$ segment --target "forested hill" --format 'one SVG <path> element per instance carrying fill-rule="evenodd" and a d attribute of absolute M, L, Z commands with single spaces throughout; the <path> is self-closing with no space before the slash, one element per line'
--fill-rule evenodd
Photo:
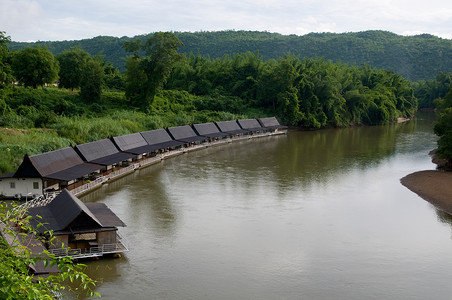
<path fill-rule="evenodd" d="M 452 72 L 452 40 L 439 38 L 428 34 L 407 37 L 384 31 L 369 31 L 337 34 L 331 33 L 313 33 L 302 36 L 292 35 L 283 35 L 275 33 L 250 31 L 220 31 L 216 32 L 175 32 L 184 45 L 179 51 L 187 54 L 191 52 L 216 58 L 226 54 L 243 53 L 249 51 L 254 52 L 259 51 L 265 60 L 280 57 L 288 53 L 310 58 L 321 57 L 334 61 L 352 64 L 367 64 L 373 67 L 393 71 L 411 80 L 430 79 L 437 75 L 440 71 L 447 72 Z M 121 70 L 124 70 L 124 59 L 127 55 L 121 46 L 126 41 L 136 38 L 146 40 L 151 34 L 132 38 L 126 37 L 121 38 L 101 36 L 90 39 L 74 41 L 66 41 L 27 43 L 11 42 L 9 46 L 11 50 L 18 49 L 37 44 L 44 45 L 55 55 L 72 46 L 78 46 L 93 55 L 101 53 L 105 55 L 105 59 Z"/>

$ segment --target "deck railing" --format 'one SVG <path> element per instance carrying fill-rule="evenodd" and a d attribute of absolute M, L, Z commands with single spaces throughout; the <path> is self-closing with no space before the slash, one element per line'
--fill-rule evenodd
<path fill-rule="evenodd" d="M 101 246 L 97 246 L 91 247 L 87 249 L 78 249 L 62 248 L 50 249 L 49 252 L 57 257 L 61 257 L 70 256 L 73 258 L 87 258 L 91 257 L 102 256 L 106 254 L 121 253 L 130 251 L 124 238 L 117 231 L 116 235 L 117 235 L 116 243 L 112 244 L 104 244 Z"/>
<path fill-rule="evenodd" d="M 106 175 L 102 177 L 106 179 L 104 180 L 109 180 L 114 178 L 117 177 L 124 175 L 124 174 L 132 172 L 140 166 L 138 165 L 140 164 L 136 163 L 128 166 L 115 171 L 107 175 Z"/>
<path fill-rule="evenodd" d="M 163 158 L 159 155 L 155 155 L 157 156 L 145 158 L 139 162 L 140 167 L 142 167 L 150 165 L 161 161 L 162 159 Z"/>
<path fill-rule="evenodd" d="M 92 181 L 74 189 L 70 190 L 71 193 L 76 196 L 82 193 L 90 190 L 94 188 L 103 184 L 106 180 L 103 176 L 97 178 L 93 181 Z"/>

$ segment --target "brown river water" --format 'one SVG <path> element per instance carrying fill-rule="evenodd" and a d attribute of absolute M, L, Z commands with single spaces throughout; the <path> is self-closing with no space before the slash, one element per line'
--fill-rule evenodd
<path fill-rule="evenodd" d="M 130 250 L 120 259 L 110 258 L 87 262 L 89 275 L 99 280 L 96 290 L 101 293 L 103 299 L 450 299 L 452 294 L 452 258 L 451 217 L 441 212 L 400 184 L 400 178 L 415 171 L 435 168 L 427 153 L 436 146 L 436 137 L 432 132 L 433 114 L 421 114 L 413 121 L 396 125 L 312 131 L 291 131 L 287 135 L 259 138 L 205 149 L 174 157 L 113 182 L 81 198 L 85 202 L 104 202 L 128 225 L 119 231 L 128 239 Z"/>

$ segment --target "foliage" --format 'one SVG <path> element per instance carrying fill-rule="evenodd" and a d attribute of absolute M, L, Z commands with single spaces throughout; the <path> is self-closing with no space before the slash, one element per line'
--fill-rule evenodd
<path fill-rule="evenodd" d="M 8 209 L 7 204 L 0 204 L 0 221 L 4 224 L 15 225 L 14 227 L 6 226 L 0 237 L 0 299 L 54 299 L 68 287 L 63 284 L 65 281 L 78 282 L 80 286 L 75 289 L 85 291 L 88 296 L 96 296 L 100 297 L 100 294 L 92 290 L 95 286 L 95 282 L 86 275 L 83 271 L 84 265 L 80 264 L 73 264 L 71 257 L 57 258 L 45 250 L 41 253 L 34 253 L 28 248 L 19 242 L 25 238 L 27 234 L 36 237 L 35 243 L 41 243 L 40 239 L 28 222 L 30 217 L 24 218 Z M 30 273 L 30 266 L 40 261 L 43 261 L 45 265 L 51 266 L 56 265 L 62 272 L 54 274 L 44 277 L 33 277 Z M 6 237 L 11 238 L 14 243 L 10 244 L 6 241 Z M 51 240 L 52 238 L 51 232 L 47 232 Z"/>
<path fill-rule="evenodd" d="M 22 50 L 19 50 L 13 53 L 12 62 L 12 67 L 15 78 L 21 84 L 35 88 L 38 86 L 43 86 L 46 84 L 52 84 L 58 78 L 59 65 L 53 54 L 48 49 L 37 46 L 33 48 L 29 47 Z"/>
<path fill-rule="evenodd" d="M 413 88 L 415 96 L 419 99 L 419 108 L 435 108 L 435 100 L 443 98 L 447 94 L 449 87 L 452 82 L 452 73 L 439 72 L 434 79 L 424 80 L 419 81 L 412 83 Z"/>
<path fill-rule="evenodd" d="M 254 108 L 264 109 L 279 117 L 285 124 L 316 128 L 331 126 L 341 127 L 356 124 L 378 125 L 394 121 L 399 117 L 408 117 L 413 115 L 417 108 L 417 101 L 407 80 L 392 72 L 373 69 L 368 66 L 359 67 L 317 59 L 302 59 L 290 54 L 275 60 L 263 61 L 259 54 L 250 52 L 211 60 L 205 57 L 191 55 L 177 64 L 165 88 L 183 90 L 203 97 L 194 102 L 197 109 L 225 110 L 234 113 Z M 224 106 L 225 99 L 235 99 Z"/>
<path fill-rule="evenodd" d="M 449 90 L 445 97 L 437 102 L 438 106 L 440 109 L 440 117 L 437 123 L 434 128 L 434 132 L 439 136 L 437 153 L 441 157 L 447 159 L 449 163 L 449 167 L 452 167 L 452 83 L 449 87 Z"/>
<path fill-rule="evenodd" d="M 104 69 L 98 61 L 91 59 L 86 62 L 84 66 L 82 75 L 80 83 L 80 96 L 82 100 L 88 103 L 96 103 L 100 102 L 101 98 L 103 81 L 104 75 Z"/>
<path fill-rule="evenodd" d="M 146 91 L 145 82 L 147 81 L 147 77 L 144 71 L 140 68 L 141 60 L 139 57 L 134 56 L 130 56 L 126 62 L 126 67 L 127 71 L 125 74 L 125 94 L 126 98 L 130 101 L 131 105 L 135 107 L 145 107 L 148 103 L 147 95 Z"/>
<path fill-rule="evenodd" d="M 147 110 L 152 103 L 156 94 L 160 91 L 170 74 L 174 64 L 182 57 L 177 53 L 177 49 L 182 45 L 181 41 L 172 33 L 168 32 L 157 32 L 142 45 L 140 39 L 135 42 L 125 43 L 124 47 L 127 51 L 135 53 L 127 61 L 126 65 L 127 69 L 126 76 L 126 97 L 131 100 L 132 105 L 138 107 L 142 110 Z M 142 50 L 146 55 L 140 58 L 138 51 Z"/>
<path fill-rule="evenodd" d="M 5 86 L 5 84 L 12 81 L 12 72 L 9 60 L 10 60 L 10 55 L 9 50 L 7 47 L 7 42 L 8 44 L 11 40 L 9 36 L 6 36 L 6 32 L 0 31 L 0 88 Z"/>
<path fill-rule="evenodd" d="M 82 76 L 85 66 L 87 62 L 90 58 L 90 54 L 78 47 L 72 47 L 64 51 L 56 56 L 60 66 L 59 77 L 59 88 L 68 88 L 72 90 L 75 88 L 79 88 Z"/>
<path fill-rule="evenodd" d="M 56 116 L 61 115 L 73 116 L 84 113 L 87 108 L 79 101 L 78 96 L 71 92 L 66 90 L 53 88 L 36 89 L 15 87 L 11 88 L 0 89 L 0 99 L 0 103 L 4 101 L 4 109 L 0 115 L 0 126 L 5 127 L 18 128 L 47 127 L 56 122 Z"/>
<path fill-rule="evenodd" d="M 125 87 L 124 83 L 124 79 L 123 76 L 117 68 L 113 66 L 111 62 L 105 61 L 103 57 L 102 58 L 99 62 L 100 62 L 104 70 L 104 78 L 103 82 L 106 89 L 119 91 L 123 91 Z"/>

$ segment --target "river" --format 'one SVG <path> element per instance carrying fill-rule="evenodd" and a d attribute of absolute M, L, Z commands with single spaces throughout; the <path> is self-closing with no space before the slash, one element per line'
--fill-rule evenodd
<path fill-rule="evenodd" d="M 99 280 L 96 290 L 106 299 L 451 299 L 452 257 L 451 218 L 400 184 L 400 178 L 412 172 L 436 168 L 427 153 L 436 146 L 436 138 L 432 131 L 433 114 L 421 114 L 414 120 L 406 123 L 382 126 L 312 131 L 292 131 L 285 135 L 248 140 L 188 153 L 169 159 L 111 183 L 81 198 L 85 201 L 105 202 L 128 226 L 120 232 L 128 239 L 130 250 L 121 258 L 87 262 L 89 275 Z"/>

